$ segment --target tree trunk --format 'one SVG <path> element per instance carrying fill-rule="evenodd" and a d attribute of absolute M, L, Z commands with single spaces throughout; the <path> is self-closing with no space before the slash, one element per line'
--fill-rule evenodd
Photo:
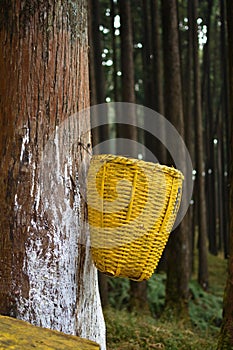
<path fill-rule="evenodd" d="M 89 14 L 89 36 L 90 56 L 89 54 L 90 62 L 90 69 L 91 97 L 91 101 L 92 105 L 100 104 L 105 102 L 105 94 L 106 96 L 105 87 L 105 81 L 102 63 L 102 48 L 100 32 L 99 28 L 100 24 L 100 7 L 99 0 L 88 0 Z M 94 149 L 94 153 L 99 153 L 98 144 L 108 138 L 108 125 L 103 125 L 92 129 L 92 141 Z"/>
<path fill-rule="evenodd" d="M 144 96 L 144 103 L 146 107 L 153 108 L 154 106 L 154 99 L 155 99 L 153 79 L 153 67 L 152 44 L 151 39 L 152 33 L 151 18 L 151 14 L 150 1 L 142 1 L 143 25 L 143 45 L 142 49 L 143 59 L 143 70 L 144 78 L 143 76 Z"/>
<path fill-rule="evenodd" d="M 112 41 L 112 49 L 113 53 L 112 54 L 114 67 L 113 68 L 113 76 L 114 96 L 114 102 L 118 102 L 120 101 L 119 94 L 119 85 L 117 73 L 118 71 L 118 63 L 117 46 L 117 42 L 115 33 L 115 29 L 114 24 L 116 13 L 116 5 L 114 1 L 115 0 L 111 0 L 111 21 Z"/>
<path fill-rule="evenodd" d="M 93 51 L 94 59 L 94 68 L 96 87 L 96 103 L 101 103 L 105 102 L 105 81 L 103 72 L 102 59 L 102 47 L 99 27 L 100 25 L 100 7 L 99 0 L 89 0 L 89 4 L 91 5 L 90 9 L 91 11 L 90 15 L 90 19 L 92 23 L 91 27 L 92 29 L 92 40 L 89 44 Z"/>
<path fill-rule="evenodd" d="M 125 102 L 131 103 L 132 105 L 128 105 L 126 116 L 126 122 L 123 126 L 118 124 L 117 131 L 117 137 L 137 141 L 137 131 L 136 127 L 132 126 L 132 123 L 135 118 L 135 109 L 133 105 L 135 103 L 135 87 L 134 72 L 133 49 L 133 41 L 132 26 L 131 11 L 130 0 L 120 0 L 119 5 L 121 24 L 120 30 L 121 40 L 121 60 L 122 82 L 122 101 Z M 128 151 L 125 147 L 124 143 L 120 143 L 118 149 L 119 153 L 123 155 L 128 155 Z M 137 158 L 137 148 L 135 144 L 131 149 L 131 156 L 132 156 Z"/>
<path fill-rule="evenodd" d="M 228 266 L 228 274 L 224 296 L 223 317 L 223 321 L 222 325 L 217 349 L 220 350 L 229 350 L 233 348 L 233 339 L 232 335 L 233 323 L 233 305 L 232 301 L 233 297 L 233 155 L 233 137 L 232 133 L 233 123 L 233 3 L 231 0 L 227 0 L 227 10 L 228 32 L 228 41 L 229 47 L 228 51 L 229 63 L 229 70 L 230 106 L 231 134 L 231 142 L 230 146 L 231 154 L 231 172 L 230 176 L 231 180 L 230 205 L 230 219 L 231 217 L 229 234 L 230 240 L 230 254 Z"/>
<path fill-rule="evenodd" d="M 215 199 L 216 195 L 215 187 L 216 179 L 216 168 L 214 162 L 214 150 L 215 146 L 213 142 L 214 134 L 213 135 L 214 117 L 212 108 L 213 104 L 213 98 L 211 88 L 211 70 L 210 45 L 210 41 L 212 38 L 212 23 L 211 18 L 213 3 L 211 0 L 206 7 L 205 21 L 207 28 L 207 41 L 203 49 L 203 63 L 202 68 L 203 72 L 202 77 L 202 108 L 204 120 L 205 128 L 205 136 L 204 145 L 206 156 L 206 211 L 207 229 L 209 245 L 209 249 L 210 253 L 217 255 L 217 232 L 216 215 L 212 215 L 215 213 L 216 207 Z"/>
<path fill-rule="evenodd" d="M 147 295 L 147 282 L 145 281 L 140 282 L 130 281 L 130 295 L 129 306 L 129 310 L 135 313 L 141 314 L 141 313 L 145 314 L 149 314 L 150 313 Z"/>
<path fill-rule="evenodd" d="M 120 0 L 119 4 L 121 23 L 121 56 L 122 78 L 122 101 L 125 102 L 135 103 L 135 87 L 134 72 L 133 49 L 133 41 L 132 24 L 130 0 Z M 145 300 L 147 300 L 146 293 L 146 281 L 140 283 L 132 281 L 130 281 L 130 308 L 136 311 L 141 310 L 145 308 Z M 124 138 L 136 141 L 137 139 L 137 128 L 132 126 L 132 122 L 135 117 L 135 109 L 133 105 L 129 105 L 127 109 L 127 113 L 126 122 L 130 125 L 118 126 L 118 138 Z M 131 151 L 131 156 L 137 158 L 137 146 L 132 144 Z M 120 153 L 127 154 L 128 150 L 119 148 Z"/>
<path fill-rule="evenodd" d="M 121 56 L 122 78 L 122 101 L 131 103 L 135 103 L 134 75 L 133 47 L 132 21 L 131 16 L 131 11 L 130 0 L 119 0 L 119 4 L 121 23 L 120 31 L 121 39 Z"/>
<path fill-rule="evenodd" d="M 102 49 L 100 33 L 99 29 L 100 23 L 100 7 L 99 0 L 88 0 L 88 11 L 89 33 L 89 59 L 90 63 L 89 67 L 90 77 L 90 83 L 91 89 L 90 93 L 91 101 L 91 105 L 95 105 L 100 104 L 105 102 L 105 82 L 103 69 L 102 62 Z M 100 152 L 98 145 L 104 140 L 108 139 L 108 125 L 103 125 L 98 127 L 92 128 L 92 144 L 94 148 L 93 152 L 97 154 Z M 101 300 L 104 309 L 108 304 L 108 284 L 107 277 L 100 272 L 98 272 L 98 277 Z M 99 118 L 98 113 L 94 118 Z M 92 115 L 96 111 L 91 110 Z"/>
<path fill-rule="evenodd" d="M 183 99 L 184 103 L 184 111 L 185 119 L 184 117 L 185 131 L 185 139 L 186 143 L 194 167 L 195 161 L 194 152 L 194 133 L 193 110 L 193 77 L 192 73 L 193 69 L 193 55 L 192 51 L 193 49 L 192 36 L 192 32 L 189 24 L 188 35 L 188 42 L 186 62 L 186 66 L 185 75 L 183 72 L 183 76 L 185 76 L 183 89 L 184 93 Z M 194 242 L 195 230 L 194 209 L 194 205 L 190 205 L 190 206 L 186 215 L 188 215 L 189 229 L 189 247 L 190 255 L 189 253 L 190 275 L 194 265 Z M 193 21 L 192 16 L 192 6 L 190 1 L 188 1 L 187 12 L 188 23 L 190 24 Z"/>
<path fill-rule="evenodd" d="M 151 9 L 152 17 L 151 15 L 152 35 L 153 68 L 154 88 L 154 102 L 153 109 L 154 109 L 163 115 L 164 113 L 163 89 L 163 81 L 162 76 L 163 78 L 162 55 L 161 41 L 160 28 L 160 23 L 159 0 L 151 0 Z"/>
<path fill-rule="evenodd" d="M 207 256 L 208 252 L 207 245 L 207 233 L 206 210 L 205 183 L 205 167 L 204 160 L 203 137 L 203 128 L 202 126 L 203 122 L 202 118 L 201 97 L 200 70 L 199 57 L 198 34 L 197 20 L 198 16 L 197 11 L 197 0 L 192 0 L 193 10 L 193 24 L 192 28 L 193 32 L 193 53 L 194 75 L 194 96 L 195 125 L 196 155 L 197 175 L 197 179 L 196 184 L 198 187 L 198 202 L 196 203 L 198 207 L 198 228 L 199 234 L 198 239 L 199 257 L 198 280 L 203 289 L 208 289 L 208 265 Z"/>
<path fill-rule="evenodd" d="M 223 115 L 222 122 L 222 130 L 223 134 L 222 145 L 222 162 L 221 166 L 222 172 L 222 191 L 223 195 L 222 200 L 222 211 L 223 215 L 222 220 L 222 230 L 224 253 L 225 257 L 228 257 L 228 247 L 229 235 L 228 237 L 229 229 L 229 193 L 228 189 L 229 181 L 229 166 L 230 160 L 229 149 L 228 145 L 230 140 L 229 125 L 229 104 L 228 95 L 227 91 L 225 87 L 229 85 L 228 82 L 228 69 L 226 64 L 227 60 L 227 47 L 226 40 L 227 42 L 226 27 L 226 10 L 225 1 L 219 1 L 220 6 L 221 24 L 220 39 L 221 51 L 221 76 L 223 76 L 222 91 L 222 111 Z"/>
<path fill-rule="evenodd" d="M 155 96 L 153 80 L 154 80 L 152 67 L 153 69 L 151 37 L 152 36 L 151 15 L 150 2 L 141 0 L 141 9 L 143 18 L 142 21 L 143 25 L 142 42 L 142 53 L 143 75 L 143 91 L 144 89 L 143 104 L 147 107 L 154 108 L 154 104 L 153 106 Z M 154 138 L 152 134 L 151 134 L 144 130 L 145 157 L 145 161 L 153 161 L 155 156 L 160 163 L 160 153 L 158 148 L 158 144 L 160 147 L 160 142 Z M 144 115 L 144 120 L 146 117 Z"/>
<path fill-rule="evenodd" d="M 33 324 L 96 340 L 105 350 L 105 337 L 104 324 L 98 291 L 97 274 L 90 258 L 88 239 L 87 212 L 85 201 L 85 179 L 89 161 L 90 133 L 89 114 L 85 113 L 80 116 L 76 113 L 89 106 L 87 21 L 86 14 L 86 1 L 26 1 L 13 0 L 0 2 L 0 73 L 2 81 L 0 88 L 0 185 L 1 192 L 0 239 L 1 262 L 0 314 L 13 316 L 27 321 Z"/>
<path fill-rule="evenodd" d="M 165 92 L 164 94 L 166 102 L 165 107 L 165 117 L 175 126 L 182 137 L 184 137 L 184 130 L 181 76 L 178 30 L 177 9 L 176 0 L 165 0 L 161 2 L 162 8 L 163 32 L 164 56 L 164 76 Z M 166 296 L 166 309 L 172 309 L 175 317 L 188 317 L 188 302 L 189 291 L 188 284 L 190 275 L 189 254 L 189 246 L 187 214 L 179 226 L 171 235 L 168 242 L 167 261 L 167 273 Z M 181 158 L 183 151 L 181 148 Z M 184 186 L 187 184 L 184 181 Z"/>
<path fill-rule="evenodd" d="M 143 57 L 143 69 L 144 75 L 143 79 L 144 91 L 144 105 L 160 113 L 163 113 L 163 94 L 161 74 L 161 51 L 159 33 L 159 15 L 158 0 L 154 1 L 142 1 L 143 17 L 143 47 L 142 51 Z M 156 139 L 149 133 L 145 131 L 144 134 L 144 141 L 146 148 L 146 152 L 145 159 L 148 161 L 154 161 L 154 155 L 160 163 L 165 164 L 166 160 L 165 152 L 165 148 L 158 139 Z M 165 132 L 161 127 L 160 133 Z"/>

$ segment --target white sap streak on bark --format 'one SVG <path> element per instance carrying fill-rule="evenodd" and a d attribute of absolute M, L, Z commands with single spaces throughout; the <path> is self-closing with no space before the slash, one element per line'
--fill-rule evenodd
<path fill-rule="evenodd" d="M 30 194 L 32 198 L 34 194 L 35 182 L 35 178 L 36 166 L 35 162 L 33 162 L 32 167 L 32 176 L 31 185 L 31 189 Z M 32 155 L 31 156 L 32 158 Z"/>
<path fill-rule="evenodd" d="M 26 126 L 25 131 L 26 131 L 24 136 L 22 140 L 21 150 L 20 157 L 20 161 L 24 160 L 23 159 L 23 156 L 25 149 L 26 144 L 30 143 L 29 142 L 29 128 L 27 127 Z"/>
<path fill-rule="evenodd" d="M 20 208 L 19 204 L 18 203 L 18 196 L 19 195 L 15 194 L 14 203 L 14 207 L 15 211 L 19 210 Z"/>
<path fill-rule="evenodd" d="M 38 212 L 40 200 L 40 193 L 41 189 L 40 191 L 40 186 L 38 183 L 38 188 L 36 193 L 35 196 L 35 208 L 36 212 Z"/>
<path fill-rule="evenodd" d="M 64 153 L 60 149 L 58 137 L 56 132 L 54 143 L 50 143 L 46 150 L 47 154 L 44 155 L 44 162 L 41 166 L 42 174 L 40 174 L 40 186 L 37 190 L 38 192 L 35 197 L 37 201 L 39 197 L 44 203 L 44 209 L 48 215 L 48 219 L 52 223 L 52 227 L 46 228 L 46 223 L 32 221 L 29 229 L 29 238 L 27 242 L 24 266 L 25 272 L 29 278 L 29 299 L 21 297 L 18 306 L 18 316 L 23 319 L 33 324 L 48 328 L 59 330 L 69 334 L 75 334 L 76 284 L 77 258 L 80 218 L 79 210 L 74 211 L 71 207 L 69 199 L 64 195 L 66 191 L 65 187 L 70 175 L 68 170 L 64 173 L 61 163 L 66 161 L 66 159 L 60 159 Z M 75 208 L 80 208 L 80 197 L 77 193 L 74 197 Z M 41 218 L 45 214 L 42 211 Z M 66 162 L 64 167 L 67 169 Z"/>
<path fill-rule="evenodd" d="M 78 172 L 74 175 L 73 171 L 78 168 L 71 153 L 72 144 L 75 140 L 70 139 L 70 134 L 64 130 L 68 130 L 68 122 L 56 129 L 55 137 L 46 144 L 38 172 L 31 156 L 31 175 L 32 181 L 30 191 L 31 195 L 34 199 L 34 210 L 36 210 L 36 219 L 31 219 L 31 225 L 27 228 L 28 234 L 28 239 L 26 243 L 26 252 L 24 262 L 24 272 L 29 278 L 29 297 L 24 297 L 20 291 L 17 307 L 17 317 L 38 326 L 58 330 L 70 334 L 76 334 L 95 341 L 101 345 L 101 350 L 106 350 L 105 331 L 105 325 L 99 296 L 97 272 L 91 260 L 90 251 L 90 245 L 88 239 L 89 234 L 88 224 L 84 222 L 81 216 L 81 204 L 79 176 Z M 78 263 L 79 259 L 80 245 L 84 246 L 84 267 L 82 272 Z M 29 142 L 28 133 L 23 139 L 20 157 L 23 159 L 25 144 Z M 71 176 L 75 176 L 76 188 L 75 191 L 71 180 Z M 17 206 L 17 194 L 14 202 Z M 86 166 L 83 161 L 84 171 Z M 70 120 L 71 126 L 74 121 Z"/>

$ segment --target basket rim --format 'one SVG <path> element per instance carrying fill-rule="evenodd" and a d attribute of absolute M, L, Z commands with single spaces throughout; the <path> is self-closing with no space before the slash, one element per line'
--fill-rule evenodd
<path fill-rule="evenodd" d="M 167 173 L 175 178 L 180 178 L 184 181 L 184 176 L 182 172 L 174 167 L 151 162 L 131 157 L 124 156 L 120 155 L 108 154 L 100 154 L 96 155 L 92 155 L 91 161 L 96 159 L 97 160 L 105 162 L 113 160 L 113 159 L 121 161 L 121 159 L 124 163 L 125 166 L 128 159 L 129 163 L 129 164 L 133 162 L 133 163 L 137 164 L 142 167 L 148 166 L 151 167 L 151 170 L 156 170 Z"/>

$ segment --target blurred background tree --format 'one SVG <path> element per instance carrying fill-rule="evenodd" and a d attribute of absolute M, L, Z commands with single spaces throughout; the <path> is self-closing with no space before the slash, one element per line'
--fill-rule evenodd
<path fill-rule="evenodd" d="M 233 293 L 233 283 L 232 285 L 233 277 L 233 157 L 233 138 L 231 133 L 231 145 L 230 149 L 231 153 L 231 181 L 230 204 L 230 211 L 231 215 L 230 226 L 230 254 L 228 266 L 228 274 L 224 297 L 223 316 L 223 321 L 219 338 L 218 347 L 219 350 L 224 349 L 233 349 L 233 339 L 232 335 L 233 321 L 233 307 L 232 303 Z M 229 72 L 229 87 L 230 111 L 229 115 L 231 123 L 231 132 L 233 127 L 233 5 L 232 1 L 227 1 L 227 12 L 228 34 L 228 40 Z M 227 74 L 225 78 L 226 80 Z"/>

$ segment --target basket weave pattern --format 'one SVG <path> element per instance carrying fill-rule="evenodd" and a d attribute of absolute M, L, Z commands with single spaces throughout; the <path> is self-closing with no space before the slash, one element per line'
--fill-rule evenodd
<path fill-rule="evenodd" d="M 183 177 L 180 171 L 169 167 L 134 159 L 111 155 L 98 155 L 92 157 L 88 175 L 87 190 L 88 212 L 88 218 L 90 226 L 92 257 L 97 268 L 108 275 L 126 277 L 137 281 L 141 281 L 150 278 L 160 259 L 176 217 L 180 202 Z"/>

